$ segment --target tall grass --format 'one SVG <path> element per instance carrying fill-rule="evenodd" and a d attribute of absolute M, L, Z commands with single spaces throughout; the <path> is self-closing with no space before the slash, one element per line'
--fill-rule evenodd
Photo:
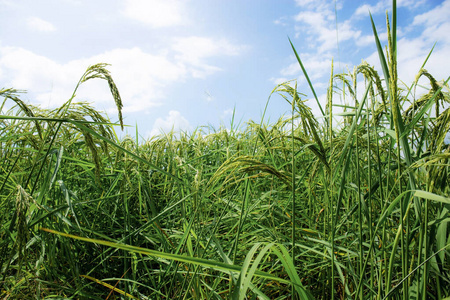
<path fill-rule="evenodd" d="M 251 299 L 443 299 L 449 296 L 449 175 L 450 148 L 446 136 L 450 129 L 449 88 L 447 82 L 439 82 L 422 67 L 411 86 L 398 86 L 396 59 L 396 13 L 394 0 L 393 18 L 389 24 L 389 49 L 383 53 L 374 25 L 374 34 L 383 70 L 382 78 L 371 65 L 364 63 L 348 74 L 331 74 L 326 108 L 318 120 L 293 81 L 276 86 L 272 93 L 281 95 L 291 113 L 271 124 L 251 122 L 229 129 L 199 128 L 190 133 L 168 133 L 145 140 L 116 137 L 114 124 L 86 103 L 76 103 L 74 94 L 59 110 L 45 110 L 23 103 L 17 90 L 2 88 L 3 103 L 12 102 L 15 106 L 0 117 L 0 237 L 1 299 L 70 298 L 77 299 Z M 91 79 L 105 79 L 109 85 L 121 119 L 121 101 L 119 93 L 104 64 L 89 67 L 76 87 Z M 346 99 L 345 112 L 339 116 L 333 112 L 333 107 L 340 107 L 333 98 L 338 94 Z M 423 76 L 430 82 L 428 93 L 417 96 L 415 92 Z M 363 80 L 365 90 L 361 98 L 357 92 L 358 80 Z M 291 43 L 299 63 L 303 66 L 300 57 Z"/>

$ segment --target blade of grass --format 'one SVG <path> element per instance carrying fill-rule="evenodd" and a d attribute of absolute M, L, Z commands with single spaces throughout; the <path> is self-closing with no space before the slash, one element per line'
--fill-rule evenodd
<path fill-rule="evenodd" d="M 317 96 L 310 79 L 304 66 L 290 38 L 288 38 L 297 60 L 299 63 L 305 77 L 313 94 L 317 104 L 320 110 L 323 117 L 326 117 L 326 115 L 319 101 Z"/>
<path fill-rule="evenodd" d="M 131 252 L 133 252 L 151 256 L 164 259 L 173 260 L 186 263 L 197 265 L 219 271 L 228 273 L 229 272 L 239 273 L 242 271 L 242 267 L 236 265 L 232 265 L 216 261 L 188 256 L 162 252 L 145 248 L 101 240 L 83 237 L 65 233 L 46 228 L 41 227 L 40 230 L 50 233 L 74 239 L 120 249 Z M 293 283 L 298 284 L 299 280 L 294 282 L 274 276 L 268 273 L 260 271 L 255 271 L 255 276 L 271 280 L 277 281 L 281 283 L 289 284 Z"/>

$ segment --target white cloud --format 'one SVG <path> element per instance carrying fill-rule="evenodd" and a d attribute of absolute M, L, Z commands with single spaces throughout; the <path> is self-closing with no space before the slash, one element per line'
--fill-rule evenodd
<path fill-rule="evenodd" d="M 17 6 L 17 1 L 11 0 L 0 0 L 0 5 L 8 7 L 17 7 L 18 5 Z"/>
<path fill-rule="evenodd" d="M 280 71 L 280 74 L 284 76 L 293 76 L 299 73 L 301 70 L 299 63 L 296 61 L 295 61 L 288 66 L 284 68 Z"/>
<path fill-rule="evenodd" d="M 0 68 L 3 71 L 0 75 L 0 79 L 3 85 L 8 85 L 13 88 L 19 89 L 32 90 L 39 95 L 51 92 L 53 84 L 55 87 L 52 92 L 54 96 L 60 97 L 62 91 L 68 88 L 65 78 L 75 75 L 68 72 L 62 72 L 64 67 L 45 57 L 37 55 L 25 49 L 16 47 L 0 47 Z M 71 96 L 67 92 L 63 94 L 65 99 L 59 101 L 59 105 Z M 77 78 L 72 81 L 72 90 L 75 85 Z M 78 79 L 82 74 L 80 69 Z"/>
<path fill-rule="evenodd" d="M 391 10 L 392 4 L 392 0 L 381 0 L 372 5 L 365 3 L 358 7 L 355 11 L 354 16 L 357 17 L 365 17 L 369 16 L 369 11 L 373 15 L 377 14 L 382 13 L 384 14 L 387 10 Z M 426 3 L 426 0 L 397 0 L 397 6 L 398 8 L 402 7 L 406 7 L 410 9 L 412 8 L 416 8 Z"/>
<path fill-rule="evenodd" d="M 124 15 L 130 18 L 143 23 L 153 28 L 157 28 L 181 25 L 187 21 L 186 16 L 182 13 L 186 11 L 186 1 L 174 0 L 125 0 Z"/>
<path fill-rule="evenodd" d="M 163 89 L 166 84 L 177 80 L 186 75 L 185 66 L 170 62 L 166 57 L 149 54 L 138 48 L 126 49 L 116 49 L 89 58 L 74 60 L 64 64 L 59 64 L 45 57 L 37 55 L 24 49 L 15 47 L 2 47 L 0 51 L 0 69 L 7 70 L 8 76 L 2 75 L 0 79 L 15 88 L 28 90 L 34 94 L 38 103 L 46 107 L 54 107 L 60 105 L 69 99 L 77 82 L 88 66 L 102 62 L 112 64 L 109 68 L 121 94 L 124 105 L 124 111 L 134 111 L 145 110 L 158 104 L 163 95 Z M 77 100 L 86 100 L 98 103 L 104 102 L 106 107 L 115 107 L 109 89 L 106 82 L 94 79 L 82 84 L 77 93 Z"/>
<path fill-rule="evenodd" d="M 297 30 L 304 34 L 306 33 L 308 45 L 311 49 L 319 52 L 318 54 L 326 53 L 336 49 L 338 38 L 340 43 L 350 40 L 357 40 L 361 34 L 361 30 L 354 29 L 349 21 L 342 22 L 337 24 L 338 28 L 338 37 L 336 31 L 336 27 L 334 7 L 333 6 L 320 3 L 315 6 L 310 6 L 310 10 L 303 10 L 294 17 L 298 24 Z"/>
<path fill-rule="evenodd" d="M 191 66 L 190 70 L 193 77 L 202 78 L 213 73 L 222 70 L 219 68 L 208 64 L 204 61 L 210 57 L 223 56 L 232 56 L 239 55 L 247 47 L 243 46 L 237 46 L 225 39 L 216 39 L 196 36 L 187 37 L 174 39 L 172 49 L 177 53 L 175 57 L 178 61 Z"/>
<path fill-rule="evenodd" d="M 425 13 L 415 16 L 413 23 L 413 25 L 424 24 L 431 25 L 435 25 L 443 22 L 447 22 L 448 20 L 448 15 L 450 12 L 450 1 L 446 0 L 448 1 L 445 1 L 440 5 L 429 11 Z"/>
<path fill-rule="evenodd" d="M 426 3 L 428 1 L 426 0 L 397 0 L 397 6 L 399 7 L 403 7 L 416 8 Z M 388 0 L 385 0 L 390 2 L 388 3 L 392 3 L 392 1 Z"/>
<path fill-rule="evenodd" d="M 287 17 L 283 16 L 284 17 L 280 17 L 279 19 L 273 21 L 274 24 L 276 25 L 285 26 L 289 26 L 288 22 L 287 21 Z"/>
<path fill-rule="evenodd" d="M 325 76 L 328 76 L 326 79 L 327 81 L 329 76 L 331 69 L 331 57 L 327 57 L 315 55 L 316 54 L 302 53 L 301 56 L 302 62 L 307 72 L 310 79 L 314 82 L 315 79 L 319 79 Z M 296 60 L 288 66 L 280 71 L 280 74 L 286 77 L 292 77 L 301 74 L 300 78 L 304 78 L 302 71 L 298 62 Z M 335 67 L 340 64 L 345 64 L 344 62 L 334 61 L 334 65 Z"/>
<path fill-rule="evenodd" d="M 361 17 L 365 17 L 369 16 L 369 11 L 371 14 L 375 14 L 386 11 L 387 8 L 389 7 L 386 1 L 380 1 L 375 4 L 376 5 L 364 4 L 358 7 L 355 11 L 354 15 L 358 17 L 363 16 Z"/>
<path fill-rule="evenodd" d="M 450 38 L 448 34 L 450 27 L 450 22 L 448 17 L 450 14 L 450 1 L 446 0 L 442 4 L 427 12 L 416 16 L 412 24 L 414 26 L 425 26 L 425 30 L 422 34 L 423 38 L 430 42 L 440 41 L 438 43 L 443 43 L 450 44 Z"/>
<path fill-rule="evenodd" d="M 358 37 L 355 41 L 355 43 L 358 47 L 373 46 L 375 45 L 375 39 L 373 34 L 368 34 L 370 35 L 365 35 Z M 387 32 L 377 32 L 378 37 L 381 43 L 382 42 L 387 42 L 387 36 L 388 38 Z M 396 35 L 399 36 L 399 35 L 400 34 Z"/>
<path fill-rule="evenodd" d="M 342 8 L 342 4 L 340 0 L 335 1 L 331 2 L 328 0 L 295 0 L 297 6 L 308 9 L 322 9 L 326 7 L 328 7 L 332 5 L 334 8 L 334 4 L 336 3 L 336 7 L 338 10 Z"/>
<path fill-rule="evenodd" d="M 310 4 L 314 2 L 316 0 L 295 0 L 296 4 L 299 6 L 305 6 Z"/>
<path fill-rule="evenodd" d="M 273 84 L 278 85 L 283 83 L 289 81 L 289 79 L 285 77 L 273 77 L 269 79 Z"/>
<path fill-rule="evenodd" d="M 180 112 L 175 110 L 171 110 L 168 115 L 164 118 L 157 118 L 154 123 L 153 127 L 149 134 L 150 137 L 157 135 L 161 133 L 169 133 L 172 129 L 174 132 L 187 131 L 192 130 L 192 127 L 187 119 L 182 116 Z"/>
<path fill-rule="evenodd" d="M 164 96 L 164 88 L 169 84 L 182 78 L 186 75 L 186 67 L 180 64 L 172 62 L 165 56 L 161 55 L 155 55 L 142 51 L 139 47 L 128 49 L 115 49 L 79 62 L 83 65 L 91 65 L 100 62 L 105 62 L 111 64 L 110 68 L 112 76 L 118 86 L 124 105 L 124 111 L 129 112 L 144 111 L 150 108 L 161 104 L 161 100 Z M 110 101 L 111 97 L 107 88 L 99 100 L 104 101 Z M 88 96 L 90 91 L 86 91 L 82 96 Z M 99 82 L 94 84 L 98 86 Z"/>
<path fill-rule="evenodd" d="M 0 47 L 0 82 L 14 88 L 29 90 L 34 101 L 46 108 L 59 106 L 69 99 L 77 82 L 89 65 L 100 63 L 112 64 L 108 68 L 119 89 L 124 105 L 124 112 L 130 112 L 145 111 L 152 107 L 162 105 L 165 94 L 165 89 L 172 83 L 191 77 L 204 77 L 221 69 L 205 61 L 209 58 L 215 58 L 227 55 L 238 55 L 243 47 L 234 45 L 223 39 L 213 39 L 201 37 L 176 38 L 172 47 L 161 51 L 157 54 L 148 53 L 137 47 L 131 48 L 114 49 L 91 57 L 73 60 L 66 63 L 58 63 L 48 58 L 18 47 Z M 107 83 L 99 80 L 91 80 L 81 85 L 77 93 L 77 99 L 95 103 L 108 112 L 115 111 L 115 107 Z"/>
<path fill-rule="evenodd" d="M 374 45 L 375 41 L 374 36 L 372 35 L 364 35 L 362 36 L 361 36 L 355 41 L 357 46 L 362 47 L 368 46 L 370 45 Z M 380 39 L 380 36 L 379 37 Z"/>
<path fill-rule="evenodd" d="M 40 18 L 36 17 L 31 17 L 27 19 L 27 25 L 31 30 L 43 32 L 51 32 L 56 31 L 56 30 L 55 26 L 51 23 Z"/>

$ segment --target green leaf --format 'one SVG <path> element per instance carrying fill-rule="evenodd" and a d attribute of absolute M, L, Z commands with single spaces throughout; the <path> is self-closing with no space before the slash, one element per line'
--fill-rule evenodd
<path fill-rule="evenodd" d="M 450 198 L 444 197 L 430 192 L 419 190 L 415 190 L 414 192 L 414 196 L 430 200 L 447 204 L 450 204 Z"/>

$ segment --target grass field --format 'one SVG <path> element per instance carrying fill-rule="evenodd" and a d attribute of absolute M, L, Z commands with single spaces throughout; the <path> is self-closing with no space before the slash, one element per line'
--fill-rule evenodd
<path fill-rule="evenodd" d="M 383 74 L 364 62 L 348 74 L 330 74 L 327 103 L 319 116 L 313 115 L 309 107 L 316 99 L 305 100 L 293 81 L 276 86 L 272 93 L 282 95 L 291 113 L 268 125 L 263 115 L 259 122 L 250 121 L 239 126 L 232 122 L 231 129 L 199 128 L 189 133 L 168 133 L 145 140 L 127 137 L 119 139 L 116 134 L 122 124 L 112 124 L 106 116 L 85 103 L 77 103 L 75 96 L 78 86 L 91 79 L 108 82 L 121 121 L 122 100 L 105 64 L 90 66 L 78 83 L 71 99 L 58 109 L 44 110 L 21 101 L 19 91 L 1 88 L 0 95 L 4 99 L 0 119 L 0 299 L 444 299 L 450 296 L 450 239 L 449 232 L 450 186 L 449 165 L 450 97 L 448 81 L 438 81 L 422 67 L 411 86 L 398 85 L 396 58 L 396 10 L 394 1 L 387 50 L 383 51 L 374 28 Z M 5 103 L 14 104 L 13 110 L 4 111 Z M 301 60 L 292 44 L 293 50 L 308 79 Z M 355 90 L 363 85 L 362 94 Z M 336 109 L 344 110 L 337 116 Z"/>

